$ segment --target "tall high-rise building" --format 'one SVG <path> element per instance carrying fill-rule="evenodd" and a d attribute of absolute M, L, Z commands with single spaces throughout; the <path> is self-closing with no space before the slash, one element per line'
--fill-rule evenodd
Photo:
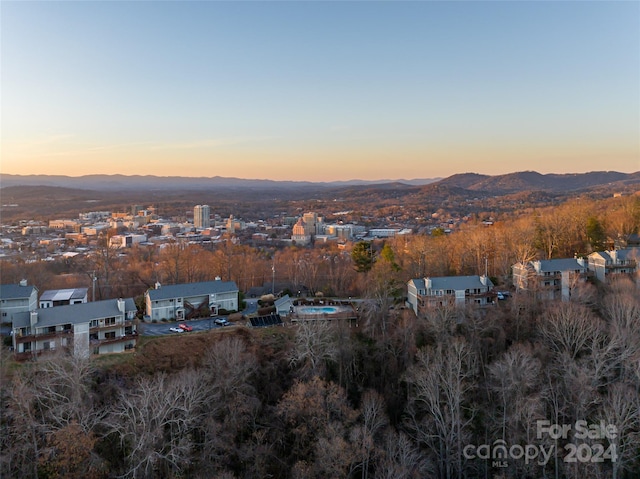
<path fill-rule="evenodd" d="M 197 228 L 210 228 L 210 207 L 207 205 L 196 205 L 194 208 L 194 226 Z"/>
<path fill-rule="evenodd" d="M 305 225 L 305 234 L 313 236 L 319 234 L 323 234 L 324 219 L 318 216 L 318 214 L 313 212 L 304 213 L 302 218 Z"/>

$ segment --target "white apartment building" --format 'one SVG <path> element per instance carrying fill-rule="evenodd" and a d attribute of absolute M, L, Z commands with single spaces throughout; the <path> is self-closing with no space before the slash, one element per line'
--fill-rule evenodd
<path fill-rule="evenodd" d="M 28 285 L 26 280 L 22 280 L 19 284 L 12 284 L 0 285 L 0 323 L 11 323 L 14 314 L 18 313 L 31 311 L 37 309 L 38 303 L 38 289 L 34 286 Z"/>
<path fill-rule="evenodd" d="M 417 315 L 428 307 L 435 307 L 447 305 L 464 306 L 468 304 L 482 306 L 490 303 L 494 286 L 491 280 L 486 276 L 472 275 L 474 276 L 457 276 L 410 279 L 407 285 L 408 294 L 407 302 Z"/>
<path fill-rule="evenodd" d="M 207 309 L 211 315 L 217 314 L 220 309 L 231 311 L 237 311 L 239 290 L 235 282 L 217 280 L 213 281 L 163 286 L 158 282 L 155 289 L 151 289 L 145 292 L 146 319 L 151 320 L 173 319 L 178 320 L 194 317 L 202 317 Z"/>
<path fill-rule="evenodd" d="M 133 298 L 116 299 L 35 310 L 15 314 L 12 329 L 12 338 L 14 350 L 17 359 L 27 359 L 48 352 L 64 348 L 79 356 L 86 357 L 92 354 L 98 354 L 122 352 L 135 347 L 137 338 L 135 319 L 137 310 Z"/>
<path fill-rule="evenodd" d="M 588 256 L 588 268 L 595 273 L 597 279 L 602 282 L 607 282 L 616 277 L 627 276 L 633 278 L 637 276 L 639 270 L 638 263 L 640 260 L 640 247 L 632 247 L 623 249 L 595 252 Z"/>

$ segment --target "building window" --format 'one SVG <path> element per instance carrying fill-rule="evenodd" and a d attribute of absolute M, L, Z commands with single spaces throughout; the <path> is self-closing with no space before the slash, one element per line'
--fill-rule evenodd
<path fill-rule="evenodd" d="M 91 320 L 90 323 L 90 328 L 98 327 L 99 325 L 99 321 L 97 320 Z"/>
<path fill-rule="evenodd" d="M 110 318 L 106 318 L 105 321 L 105 325 L 112 325 L 116 324 L 116 318 L 114 317 Z"/>
<path fill-rule="evenodd" d="M 105 339 L 115 339 L 115 332 L 113 331 L 111 332 L 109 332 L 105 333 Z"/>

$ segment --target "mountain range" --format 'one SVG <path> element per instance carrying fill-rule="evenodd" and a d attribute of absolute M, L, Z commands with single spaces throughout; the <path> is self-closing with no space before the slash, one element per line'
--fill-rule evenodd
<path fill-rule="evenodd" d="M 407 180 L 380 180 L 374 181 L 354 180 L 327 182 L 293 181 L 284 181 L 215 177 L 163 177 L 159 176 L 93 175 L 74 177 L 58 175 L 20 175 L 0 174 L 0 188 L 16 186 L 44 186 L 68 188 L 96 191 L 148 191 L 211 190 L 243 190 L 249 188 L 253 190 L 312 189 L 319 190 L 346 187 L 377 187 L 397 189 L 403 186 L 417 186 L 432 185 L 430 187 L 463 189 L 470 191 L 503 194 L 526 191 L 567 192 L 603 187 L 622 188 L 640 184 L 640 171 L 633 173 L 625 173 L 610 171 L 604 171 L 575 174 L 543 174 L 533 171 L 525 171 L 494 176 L 471 173 L 456 174 L 446 178 L 417 179 Z"/>
<path fill-rule="evenodd" d="M 76 177 L 57 175 L 20 175 L 0 174 L 0 187 L 19 186 L 49 186 L 99 191 L 138 190 L 142 189 L 153 190 L 181 190 L 186 188 L 204 190 L 213 188 L 232 189 L 241 189 L 248 188 L 264 190 L 284 189 L 295 189 L 312 187 L 329 188 L 345 186 L 384 184 L 397 181 L 409 185 L 422 185 L 431 183 L 440 179 L 384 180 L 369 181 L 361 180 L 351 180 L 328 182 L 294 181 L 283 181 L 260 179 L 245 179 L 230 177 L 191 177 L 142 175 L 88 175 Z"/>

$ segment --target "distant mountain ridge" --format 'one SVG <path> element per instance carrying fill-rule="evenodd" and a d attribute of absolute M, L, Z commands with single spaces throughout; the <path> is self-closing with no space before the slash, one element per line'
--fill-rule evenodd
<path fill-rule="evenodd" d="M 140 189 L 164 189 L 177 190 L 185 188 L 197 189 L 220 188 L 228 189 L 247 188 L 272 189 L 291 188 L 326 187 L 330 188 L 357 185 L 375 185 L 395 182 L 410 185 L 424 185 L 440 180 L 440 178 L 426 179 L 396 180 L 350 180 L 327 182 L 295 181 L 258 179 L 245 179 L 230 177 L 186 177 L 172 176 L 166 177 L 150 175 L 89 175 L 74 177 L 59 175 L 22 175 L 0 174 L 0 187 L 21 186 L 47 186 L 79 189 L 86 189 L 94 191 L 110 191 Z"/>
<path fill-rule="evenodd" d="M 493 176 L 474 173 L 456 174 L 446 178 L 398 180 L 351 180 L 327 182 L 265 180 L 222 177 L 165 177 L 149 175 L 89 175 L 77 177 L 58 175 L 20 175 L 0 174 L 0 187 L 25 186 L 46 186 L 98 191 L 156 190 L 175 191 L 187 189 L 194 190 L 205 190 L 214 189 L 231 191 L 250 188 L 256 190 L 293 190 L 297 189 L 316 190 L 349 187 L 381 187 L 387 188 L 421 187 L 482 192 L 500 195 L 524 191 L 564 192 L 607 186 L 613 187 L 640 184 L 640 172 L 630 173 L 623 173 L 612 171 L 602 171 L 574 174 L 543 174 L 533 171 L 519 172 Z"/>

